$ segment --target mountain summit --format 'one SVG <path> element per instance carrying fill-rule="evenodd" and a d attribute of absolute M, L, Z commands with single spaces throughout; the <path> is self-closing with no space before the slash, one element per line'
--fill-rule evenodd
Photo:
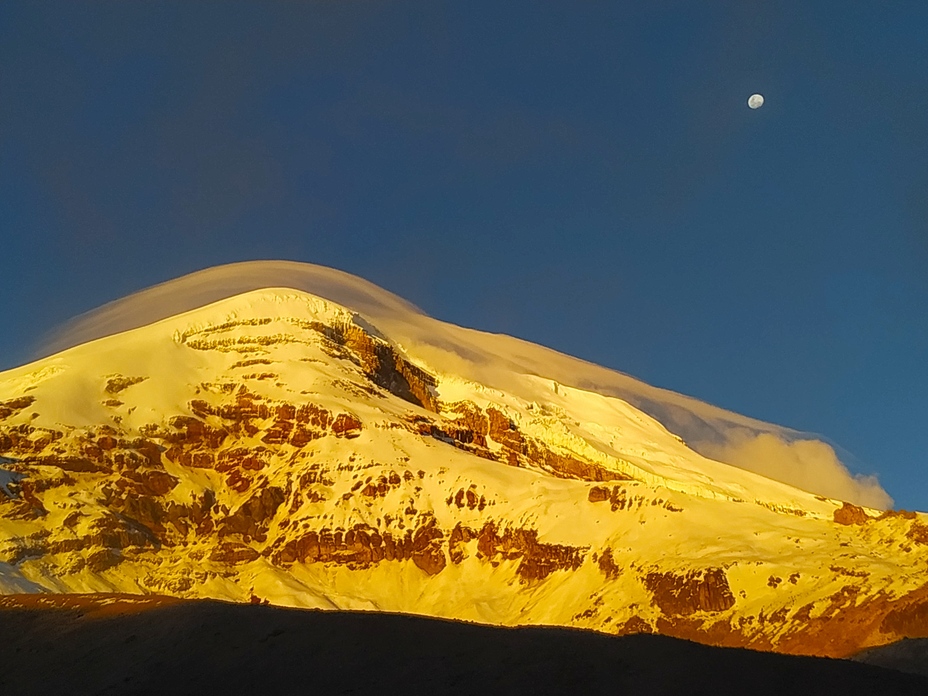
<path fill-rule="evenodd" d="M 621 634 L 657 632 L 716 644 L 840 656 L 928 630 L 928 519 L 920 514 L 880 510 L 889 500 L 873 482 L 850 477 L 827 446 L 775 426 L 745 418 L 526 342 L 443 324 L 377 287 L 332 269 L 280 262 L 260 262 L 211 269 L 137 294 L 78 319 L 59 336 L 50 356 L 0 375 L 0 592 L 111 592 L 217 598 L 294 606 L 408 612 L 497 624 L 555 624 Z M 787 452 L 812 452 L 828 475 L 779 468 L 780 482 L 750 470 L 752 462 L 725 463 L 743 443 L 776 443 Z"/>

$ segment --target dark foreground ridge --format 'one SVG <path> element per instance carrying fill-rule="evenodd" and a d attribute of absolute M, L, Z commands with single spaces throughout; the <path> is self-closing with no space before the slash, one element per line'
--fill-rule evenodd
<path fill-rule="evenodd" d="M 542 695 L 546 694 L 725 695 L 806 694 L 824 695 L 927 694 L 928 678 L 852 662 L 709 647 L 667 637 L 648 635 L 617 637 L 561 628 L 498 628 L 395 614 L 293 610 L 267 606 L 106 595 L 32 596 L 0 597 L 0 692 L 6 696 L 29 694 L 344 694 L 362 695 L 469 694 Z"/>
<path fill-rule="evenodd" d="M 905 639 L 892 644 L 868 649 L 856 654 L 852 659 L 859 662 L 921 675 L 928 677 L 928 638 L 921 638 L 917 639 Z"/>

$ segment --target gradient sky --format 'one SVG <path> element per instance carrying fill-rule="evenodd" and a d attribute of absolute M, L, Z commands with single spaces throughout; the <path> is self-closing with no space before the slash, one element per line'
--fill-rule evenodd
<path fill-rule="evenodd" d="M 851 469 L 876 474 L 900 507 L 928 509 L 928 28 L 927 2 L 535 2 L 73 3 L 3 2 L 0 9 L 0 370 L 26 362 L 45 333 L 74 315 L 149 285 L 220 263 L 252 259 L 289 259 L 330 265 L 376 282 L 445 321 L 525 338 L 757 418 L 824 435 L 853 454 Z M 744 102 L 754 90 L 766 95 L 766 106 L 751 112 Z"/>

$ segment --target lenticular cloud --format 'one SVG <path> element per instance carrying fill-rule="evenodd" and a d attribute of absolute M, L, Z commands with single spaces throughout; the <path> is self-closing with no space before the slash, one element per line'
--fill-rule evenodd
<path fill-rule="evenodd" d="M 623 399 L 650 415 L 700 453 L 808 491 L 877 508 L 889 507 L 893 501 L 872 477 L 854 476 L 839 459 L 831 446 L 817 438 L 782 427 L 745 417 L 680 394 L 647 385 L 633 377 L 514 338 L 463 328 L 431 318 L 405 300 L 355 276 L 324 266 L 286 261 L 255 261 L 213 267 L 149 288 L 79 316 L 54 333 L 36 357 L 46 356 L 83 343 L 136 328 L 239 294 L 264 288 L 290 288 L 319 296 L 357 312 L 391 340 L 427 363 L 430 369 L 472 379 L 492 388 L 506 389 L 513 384 L 512 375 L 531 374 L 571 386 Z"/>

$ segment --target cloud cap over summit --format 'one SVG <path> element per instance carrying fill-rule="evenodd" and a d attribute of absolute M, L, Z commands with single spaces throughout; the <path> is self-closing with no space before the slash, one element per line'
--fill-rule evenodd
<path fill-rule="evenodd" d="M 743 416 L 677 393 L 645 384 L 630 376 L 516 338 L 459 327 L 430 317 L 407 301 L 363 279 L 330 267 L 306 263 L 273 260 L 235 263 L 209 268 L 154 286 L 102 306 L 73 319 L 51 335 L 35 357 L 46 356 L 74 346 L 145 325 L 252 290 L 275 287 L 292 288 L 333 301 L 358 313 L 422 361 L 493 387 L 504 389 L 511 385 L 507 374 L 531 374 L 589 391 L 621 398 L 652 416 L 699 453 L 811 492 L 880 509 L 891 507 L 892 499 L 873 476 L 851 473 L 830 444 L 816 436 Z"/>

